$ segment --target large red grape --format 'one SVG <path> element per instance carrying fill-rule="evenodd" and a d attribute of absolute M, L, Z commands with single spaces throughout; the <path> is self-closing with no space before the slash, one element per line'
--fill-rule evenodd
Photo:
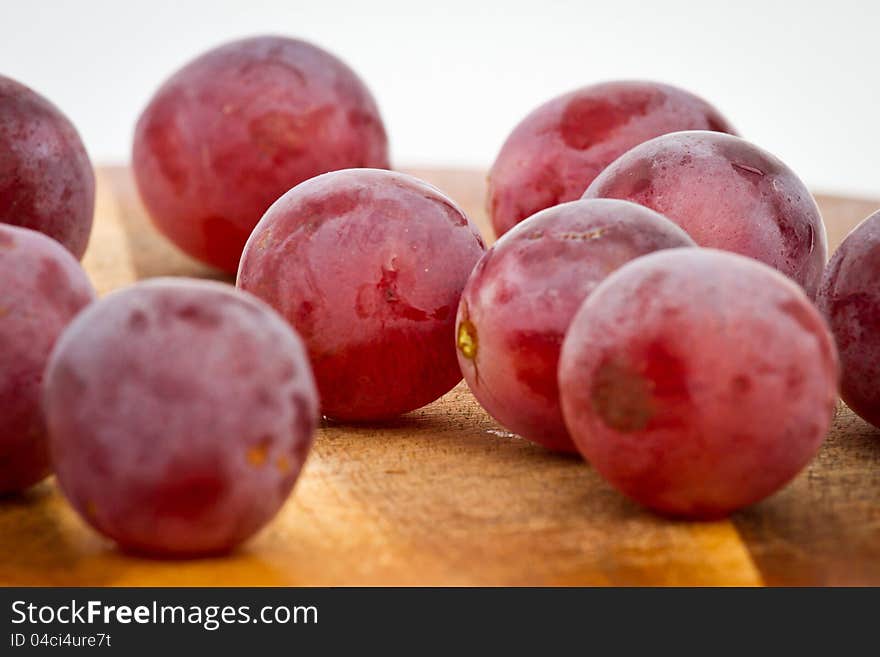
<path fill-rule="evenodd" d="M 133 152 L 133 168 L 143 201 L 158 228 L 178 246 L 195 257 L 234 274 L 246 240 L 264 212 L 281 195 L 300 182 L 327 171 L 351 167 L 388 167 L 387 138 L 374 98 L 354 72 L 336 57 L 306 42 L 287 38 L 264 36 L 233 42 L 209 51 L 183 67 L 158 90 L 137 123 Z"/>
<path fill-rule="evenodd" d="M 669 85 L 644 81 L 617 81 L 588 86 L 558 97 L 537 108 L 519 123 L 507 139 L 490 171 L 488 205 L 496 235 L 500 236 L 516 224 L 540 210 L 564 202 L 578 199 L 594 178 L 617 157 L 636 145 L 659 135 L 682 130 L 715 130 L 733 133 L 734 129 L 716 109 L 697 96 Z"/>
<path fill-rule="evenodd" d="M 814 298 L 827 256 L 826 231 L 818 208 L 811 194 L 794 172 L 773 155 L 738 137 L 708 131 L 695 131 L 665 135 L 642 144 L 623 155 L 598 176 L 584 193 L 584 198 L 617 198 L 636 202 L 660 212 L 683 227 L 699 245 L 732 251 L 760 260 L 794 279 Z"/>
<path fill-rule="evenodd" d="M 315 371 L 324 414 L 335 419 L 363 421 L 390 417 L 421 407 L 451 389 L 462 377 L 456 360 L 454 336 L 455 314 L 463 287 L 485 248 L 479 233 L 462 211 L 437 189 L 408 175 L 373 169 L 353 169 L 321 175 L 297 186 L 273 205 L 256 228 L 244 251 L 237 285 L 265 300 L 287 318 L 304 338 Z"/>
<path fill-rule="evenodd" d="M 817 304 L 831 326 L 840 355 L 842 369 L 841 396 L 850 408 L 870 423 L 880 428 L 880 211 L 865 220 L 849 234 L 834 254 L 826 270 L 817 297 Z"/>
<path fill-rule="evenodd" d="M 832 337 L 817 310 L 797 285 L 767 266 L 738 255 L 712 249 L 671 249 L 645 256 L 622 267 L 598 286 L 578 311 L 565 338 L 560 359 L 559 386 L 564 418 L 578 449 L 609 482 L 636 501 L 664 513 L 700 518 L 717 518 L 770 495 L 797 474 L 815 454 L 830 425 L 836 402 L 838 365 Z"/>
<path fill-rule="evenodd" d="M 82 258 L 88 243 L 93 220 L 95 189 L 94 172 L 83 144 L 74 126 L 52 103 L 29 88 L 0 75 L 0 222 L 32 229 L 43 233 L 60 242 L 78 259 Z"/>
<path fill-rule="evenodd" d="M 45 402 L 52 458 L 61 488 L 76 509 L 94 527 L 128 550 L 154 555 L 194 556 L 228 551 L 252 535 L 275 515 L 292 489 L 309 449 L 317 420 L 318 404 L 312 375 L 300 340 L 283 319 L 259 300 L 221 283 L 157 278 L 110 294 L 77 317 L 57 343 L 46 372 Z"/>
<path fill-rule="evenodd" d="M 58 336 L 78 312 L 94 299 L 95 294 L 87 276 L 74 257 L 57 242 L 39 232 L 0 223 L 0 495 L 20 491 L 44 478 L 50 470 L 45 422 L 41 406 L 41 387 L 45 365 Z"/>
<path fill-rule="evenodd" d="M 569 324 L 581 303 L 603 278 L 629 260 L 659 249 L 695 245 L 683 230 L 654 211 L 632 203 L 613 200 L 584 200 L 566 203 L 539 212 L 504 235 L 479 262 L 466 285 L 458 310 L 457 339 L 459 364 L 471 390 L 487 411 L 508 429 L 555 450 L 576 451 L 563 422 L 558 393 L 557 372 L 560 347 Z"/>

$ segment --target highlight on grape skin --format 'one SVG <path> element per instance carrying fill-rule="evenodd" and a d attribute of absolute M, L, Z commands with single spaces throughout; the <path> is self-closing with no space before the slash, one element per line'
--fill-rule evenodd
<path fill-rule="evenodd" d="M 880 286 L 880 211 L 865 220 L 849 234 L 835 252 L 827 267 L 817 298 L 817 304 L 832 329 L 840 355 L 842 369 L 841 396 L 848 406 L 857 414 L 875 426 L 880 427 Z"/>
<path fill-rule="evenodd" d="M 368 421 L 391 417 L 424 406 L 448 391 L 461 379 L 454 346 L 455 313 L 462 290 L 473 267 L 484 252 L 483 241 L 474 225 L 452 201 L 431 185 L 407 175 L 374 169 L 353 169 L 321 175 L 297 186 L 272 206 L 254 232 L 245 249 L 238 278 L 239 287 L 262 298 L 280 312 L 300 332 L 306 344 L 321 395 L 323 415 L 339 420 Z"/>
<path fill-rule="evenodd" d="M 542 211 L 517 225 L 490 248 L 473 272 L 465 288 L 458 311 L 457 340 L 459 363 L 468 385 L 481 405 L 507 429 L 554 450 L 576 452 L 566 429 L 559 404 L 557 373 L 560 349 L 567 327 L 581 303 L 602 279 L 627 261 L 659 249 L 695 245 L 682 229 L 655 212 L 630 202 L 611 200 L 583 200 L 562 204 Z"/>
<path fill-rule="evenodd" d="M 317 421 L 318 401 L 307 358 L 299 338 L 284 320 L 260 301 L 225 284 L 183 279 L 155 279 L 113 292 L 80 315 L 58 341 L 47 369 L 44 401 L 50 433 L 51 454 L 61 490 L 88 523 L 127 550 L 154 556 L 191 557 L 227 552 L 254 534 L 278 512 L 294 485 L 309 450 Z"/>
<path fill-rule="evenodd" d="M 351 167 L 389 167 L 387 140 L 381 117 L 369 90 L 348 66 L 330 53 L 303 41 L 281 37 L 263 36 L 232 42 L 210 50 L 180 69 L 159 88 L 137 123 L 133 149 L 133 168 L 140 194 L 156 226 L 181 249 L 196 258 L 234 274 L 245 242 L 267 208 L 281 195 L 300 182 L 324 172 Z"/>
<path fill-rule="evenodd" d="M 44 369 L 51 350 L 61 332 L 77 313 L 94 299 L 95 294 L 87 276 L 73 256 L 57 242 L 38 232 L 0 223 L 0 495 L 19 492 L 40 481 L 50 473 L 47 432 L 41 405 L 41 387 Z"/>
<path fill-rule="evenodd" d="M 508 137 L 490 171 L 487 205 L 495 232 L 499 237 L 519 222 L 539 211 L 557 204 L 578 199 L 596 176 L 616 158 L 638 144 L 663 134 L 686 130 L 713 130 L 736 133 L 730 123 L 710 104 L 690 92 L 669 85 L 647 81 L 615 81 L 588 86 L 558 97 L 538 107 L 519 123 Z"/>
<path fill-rule="evenodd" d="M 29 88 L 0 74 L 0 222 L 38 231 L 58 241 L 78 260 L 85 254 L 92 227 L 95 199 L 95 177 L 86 150 L 75 128 L 64 114 L 48 100 Z"/>
<path fill-rule="evenodd" d="M 559 384 L 564 416 L 572 437 L 584 457 L 614 486 L 639 503 L 666 514 L 706 519 L 720 517 L 767 497 L 795 476 L 814 457 L 834 416 L 838 378 L 838 363 L 832 337 L 818 312 L 799 287 L 767 266 L 738 255 L 711 249 L 672 249 L 645 256 L 625 265 L 602 282 L 580 308 L 566 336 L 560 361 Z"/>
<path fill-rule="evenodd" d="M 827 257 L 826 231 L 817 205 L 809 191 L 791 169 L 773 155 L 740 138 L 715 132 L 693 131 L 664 135 L 635 147 L 611 164 L 588 187 L 582 198 L 615 198 L 633 201 L 654 209 L 683 227 L 699 245 L 731 251 L 757 259 L 775 268 L 798 282 L 812 300 L 815 296 Z"/>

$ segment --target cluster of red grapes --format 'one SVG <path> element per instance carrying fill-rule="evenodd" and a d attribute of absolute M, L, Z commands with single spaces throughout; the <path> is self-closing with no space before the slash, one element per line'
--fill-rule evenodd
<path fill-rule="evenodd" d="M 809 462 L 829 428 L 837 401 L 840 357 L 843 399 L 863 418 L 880 425 L 880 216 L 869 218 L 849 236 L 826 269 L 826 231 L 811 193 L 783 162 L 736 135 L 716 109 L 688 92 L 655 82 L 615 82 L 585 87 L 537 108 L 511 133 L 490 173 L 488 206 L 499 240 L 487 252 L 478 230 L 450 198 L 426 182 L 389 170 L 385 129 L 370 92 L 344 62 L 297 39 L 262 37 L 227 44 L 195 59 L 163 84 L 141 116 L 134 136 L 133 167 L 141 197 L 158 229 L 190 255 L 237 275 L 237 286 L 173 278 L 146 281 L 112 293 L 99 301 L 79 263 L 88 242 L 94 207 L 94 176 L 75 128 L 52 104 L 23 85 L 0 77 L 0 494 L 21 491 L 54 471 L 63 492 L 88 523 L 126 548 L 147 554 L 194 556 L 230 550 L 269 521 L 288 497 L 310 448 L 319 414 L 342 422 L 376 422 L 425 406 L 465 379 L 479 402 L 506 428 L 553 450 L 581 453 L 614 487 L 661 513 L 698 518 L 720 517 L 775 492 Z"/>

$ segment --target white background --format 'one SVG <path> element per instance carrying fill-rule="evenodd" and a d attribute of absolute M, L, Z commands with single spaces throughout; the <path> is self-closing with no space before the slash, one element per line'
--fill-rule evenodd
<path fill-rule="evenodd" d="M 61 107 L 78 127 L 95 162 L 126 161 L 135 119 L 161 81 L 193 56 L 225 40 L 262 33 L 286 34 L 308 39 L 338 54 L 362 75 L 380 104 L 391 139 L 394 163 L 489 166 L 510 128 L 537 104 L 577 86 L 612 78 L 645 78 L 670 82 L 699 93 L 722 110 L 744 136 L 780 156 L 809 184 L 820 190 L 880 195 L 880 0 L 801 2 L 770 0 L 632 2 L 628 0 L 561 0 L 521 1 L 437 0 L 429 3 L 395 0 L 132 0 L 98 1 L 0 0 L 0 72 L 32 86 Z"/>

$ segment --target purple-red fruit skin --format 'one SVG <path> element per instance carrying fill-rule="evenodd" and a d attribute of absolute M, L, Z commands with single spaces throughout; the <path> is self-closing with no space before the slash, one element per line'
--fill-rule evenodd
<path fill-rule="evenodd" d="M 581 304 L 601 280 L 629 260 L 660 249 L 695 245 L 682 229 L 651 210 L 629 202 L 611 200 L 579 201 L 562 204 L 542 211 L 513 228 L 489 249 L 471 275 L 459 305 L 456 335 L 459 362 L 466 381 L 482 406 L 506 428 L 553 450 L 572 452 L 577 451 L 566 430 L 559 402 L 557 372 L 560 348 L 569 323 Z"/>
<path fill-rule="evenodd" d="M 82 258 L 88 244 L 93 220 L 95 197 L 95 181 L 93 169 L 83 144 L 74 126 L 52 103 L 29 88 L 0 75 L 0 222 L 39 231 L 58 241 L 78 259 Z"/>
<path fill-rule="evenodd" d="M 380 114 L 368 89 L 349 67 L 330 53 L 303 41 L 265 35 L 233 42 L 208 51 L 179 70 L 158 90 L 138 121 L 133 148 L 133 166 L 139 192 L 156 226 L 179 247 L 196 258 L 234 274 L 246 239 L 270 205 L 296 184 L 324 172 L 351 167 L 389 168 L 387 139 Z"/>
<path fill-rule="evenodd" d="M 354 169 L 324 174 L 295 187 L 270 208 L 257 227 L 244 250 L 237 285 L 263 299 L 281 313 L 303 336 L 312 362 L 325 415 L 338 420 L 367 421 L 391 417 L 421 407 L 449 391 L 461 378 L 455 352 L 454 330 L 456 309 L 467 278 L 485 249 L 477 229 L 452 201 L 429 184 L 407 175 L 374 169 Z"/>
<path fill-rule="evenodd" d="M 259 300 L 220 283 L 156 278 L 110 294 L 78 317 L 58 341 L 46 372 L 45 400 L 52 458 L 61 489 L 83 518 L 126 550 L 154 556 L 190 557 L 227 552 L 259 530 L 275 515 L 291 492 L 310 447 L 318 416 L 318 403 L 314 383 L 301 342 L 284 320 Z"/>
<path fill-rule="evenodd" d="M 799 287 L 773 269 L 747 258 L 714 249 L 671 249 L 648 255 L 629 263 L 603 281 L 581 307 L 571 324 L 562 348 L 559 382 L 564 416 L 571 435 L 584 457 L 613 485 L 634 500 L 661 513 L 703 519 L 719 518 L 770 495 L 796 475 L 816 453 L 834 416 L 838 378 L 838 362 L 831 334 L 819 313 Z"/>
<path fill-rule="evenodd" d="M 880 211 L 865 220 L 850 233 L 834 253 L 824 275 L 817 297 L 817 305 L 828 321 L 835 338 L 841 361 L 841 396 L 850 408 L 861 417 L 875 426 L 880 427 Z"/>
<path fill-rule="evenodd" d="M 663 134 L 685 130 L 713 130 L 734 133 L 734 128 L 714 107 L 693 94 L 669 85 L 645 81 L 614 81 L 588 86 L 558 97 L 537 108 L 518 124 L 504 144 L 489 174 L 488 208 L 496 235 L 500 236 L 519 222 L 539 211 L 557 204 L 578 199 L 594 178 L 616 158 L 638 144 Z"/>
<path fill-rule="evenodd" d="M 815 296 L 827 257 L 826 231 L 818 208 L 811 194 L 794 172 L 773 155 L 740 138 L 715 132 L 694 131 L 665 135 L 642 144 L 623 155 L 598 176 L 584 193 L 584 198 L 615 198 L 629 200 L 652 208 L 680 225 L 701 246 L 727 250 L 757 259 L 775 268 L 798 282 L 812 300 Z"/>
<path fill-rule="evenodd" d="M 42 234 L 28 229 L 0 224 L 0 495 L 18 492 L 43 479 L 50 471 L 47 433 L 41 403 L 41 390 L 44 368 L 57 338 L 77 313 L 94 299 L 95 294 L 87 276 L 74 257 L 57 242 Z"/>

